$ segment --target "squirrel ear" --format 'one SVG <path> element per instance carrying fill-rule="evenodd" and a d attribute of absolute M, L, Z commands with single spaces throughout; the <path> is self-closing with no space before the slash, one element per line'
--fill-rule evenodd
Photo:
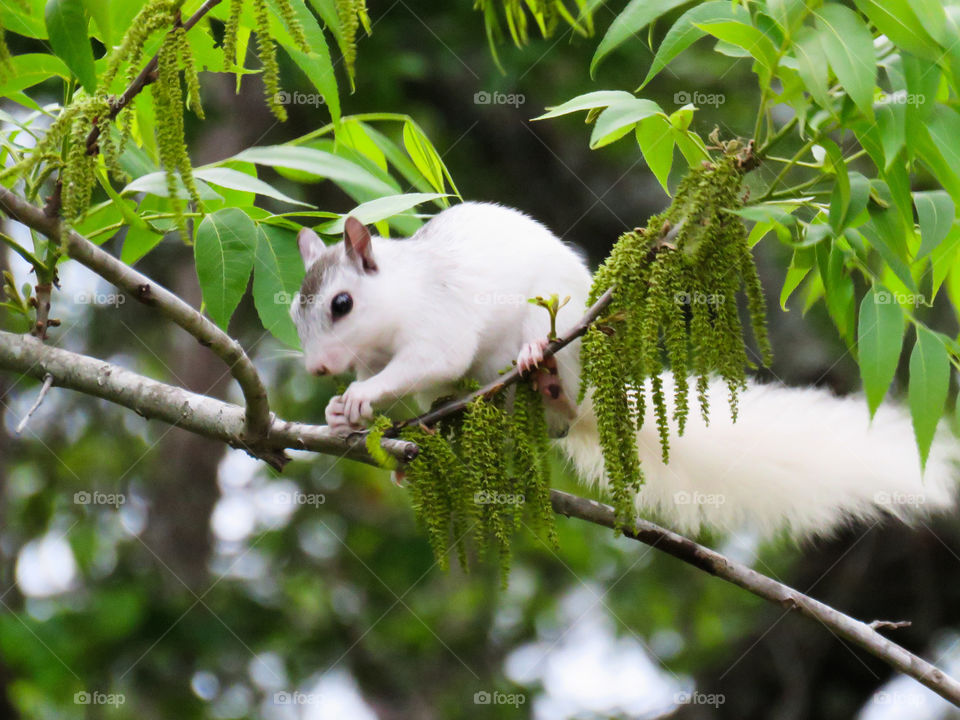
<path fill-rule="evenodd" d="M 345 222 L 344 229 L 344 240 L 347 256 L 359 264 L 364 271 L 369 273 L 376 272 L 378 268 L 372 253 L 372 245 L 370 233 L 364 225 L 353 216 L 348 216 Z"/>
<path fill-rule="evenodd" d="M 325 246 L 321 238 L 311 229 L 307 227 L 302 227 L 298 234 L 297 238 L 298 246 L 305 268 L 309 269 L 314 262 L 319 258 Z"/>

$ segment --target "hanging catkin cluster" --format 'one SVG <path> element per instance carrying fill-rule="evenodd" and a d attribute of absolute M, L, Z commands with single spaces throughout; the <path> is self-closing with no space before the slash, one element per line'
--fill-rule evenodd
<path fill-rule="evenodd" d="M 591 389 L 606 469 L 619 518 L 625 522 L 632 514 L 632 498 L 643 480 L 635 447 L 635 433 L 645 420 L 648 388 L 665 463 L 668 459 L 668 412 L 661 373 L 666 359 L 672 368 L 674 381 L 673 420 L 682 434 L 689 409 L 687 376 L 696 375 L 700 409 L 705 421 L 708 415 L 707 389 L 710 376 L 716 374 L 724 378 L 729 389 L 731 411 L 736 419 L 738 393 L 745 387 L 748 360 L 736 301 L 742 286 L 745 293 L 754 334 L 764 363 L 770 363 L 771 351 L 766 331 L 765 302 L 742 220 L 731 211 L 741 207 L 741 173 L 736 155 L 726 154 L 720 159 L 693 170 L 681 183 L 669 210 L 650 219 L 647 227 L 623 234 L 595 276 L 590 297 L 591 304 L 613 285 L 614 293 L 605 322 L 593 326 L 584 337 L 581 353 L 581 398 Z"/>
<path fill-rule="evenodd" d="M 344 63 L 352 82 L 354 75 L 354 71 L 357 52 L 356 47 L 356 40 L 359 29 L 362 24 L 367 34 L 371 33 L 371 26 L 366 7 L 366 0 L 336 0 L 336 8 L 343 41 L 341 45 Z"/>
<path fill-rule="evenodd" d="M 425 529 L 438 564 L 446 569 L 450 553 L 455 547 L 462 567 L 468 568 L 468 544 L 475 546 L 478 552 L 496 553 L 504 584 L 510 568 L 512 536 L 523 522 L 524 516 L 552 542 L 556 542 L 549 491 L 548 436 L 541 396 L 527 383 L 518 383 L 511 401 L 502 393 L 495 398 L 474 400 L 462 414 L 445 418 L 433 429 L 410 427 L 401 431 L 401 438 L 415 443 L 421 452 L 406 468 L 406 479 L 418 519 Z M 379 446 L 384 431 L 391 426 L 389 420 L 382 419 L 371 428 L 367 445 L 382 462 L 387 459 Z"/>
<path fill-rule="evenodd" d="M 287 120 L 287 113 L 281 98 L 280 75 L 275 42 L 270 29 L 270 12 L 265 0 L 252 0 L 252 10 L 256 35 L 258 56 L 263 68 L 263 78 L 265 99 L 273 114 L 279 121 Z M 237 65 L 242 65 L 243 58 L 237 58 L 237 37 L 244 1 L 240 0 L 231 0 L 228 18 L 226 23 L 223 44 L 225 70 L 231 70 Z M 303 52 L 309 52 L 310 48 L 302 24 L 289 0 L 276 0 L 275 5 L 291 37 Z"/>
<path fill-rule="evenodd" d="M 476 0 L 474 7 L 483 14 L 486 32 L 494 59 L 499 63 L 496 47 L 496 43 L 504 38 L 503 24 L 507 29 L 506 33 L 517 47 L 521 47 L 527 43 L 529 38 L 529 20 L 532 18 L 541 36 L 547 38 L 552 36 L 561 20 L 573 30 L 585 36 L 593 33 L 591 7 L 587 0 L 574 0 L 575 12 L 571 13 L 564 0 Z"/>

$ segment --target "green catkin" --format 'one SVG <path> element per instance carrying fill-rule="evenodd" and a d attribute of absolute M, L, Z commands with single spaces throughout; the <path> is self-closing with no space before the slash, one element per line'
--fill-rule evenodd
<path fill-rule="evenodd" d="M 384 416 L 378 416 L 374 422 L 369 428 L 365 441 L 366 450 L 378 465 L 386 469 L 393 470 L 397 468 L 397 462 L 395 458 L 382 448 L 381 444 L 386 430 L 392 427 L 392 423 L 388 417 Z"/>
<path fill-rule="evenodd" d="M 110 107 L 106 101 L 80 95 L 75 102 L 78 108 L 72 119 L 70 128 L 66 161 L 61 170 L 62 196 L 62 213 L 67 223 L 73 223 L 81 219 L 89 205 L 93 189 L 96 183 L 96 155 L 88 154 L 86 140 L 89 130 L 98 119 L 106 117 Z M 105 127 L 103 134 L 109 134 L 109 127 Z"/>
<path fill-rule="evenodd" d="M 161 162 L 165 169 L 169 200 L 182 238 L 186 242 L 189 237 L 186 228 L 183 203 L 179 192 L 178 175 L 192 202 L 199 204 L 199 195 L 194 178 L 184 135 L 183 115 L 184 103 L 178 66 L 179 44 L 176 31 L 168 34 L 158 53 L 158 76 L 152 90 L 157 119 L 162 119 L 157 124 L 157 144 Z"/>
<path fill-rule="evenodd" d="M 13 58 L 6 41 L 5 29 L 0 25 L 0 79 L 5 79 L 14 74 Z"/>
<path fill-rule="evenodd" d="M 284 23 L 294 41 L 303 52 L 309 53 L 311 49 L 308 42 L 302 25 L 295 12 L 290 0 L 275 0 L 275 3 L 279 10 Z"/>
<path fill-rule="evenodd" d="M 342 53 L 345 66 L 351 79 L 355 76 L 355 64 L 357 53 L 356 40 L 362 19 L 366 18 L 366 12 L 365 0 L 336 0 L 336 8 L 343 39 Z M 370 25 L 367 20 L 364 25 Z"/>
<path fill-rule="evenodd" d="M 525 515 L 551 544 L 558 543 L 550 498 L 549 442 L 543 404 L 540 394 L 525 383 L 517 384 L 510 409 L 505 409 L 501 394 L 496 398 L 474 400 L 462 413 L 449 416 L 433 431 L 420 427 L 404 428 L 400 434 L 401 438 L 417 444 L 421 452 L 405 469 L 406 481 L 419 522 L 425 529 L 439 564 L 446 567 L 448 556 L 455 544 L 462 568 L 467 569 L 468 545 L 497 557 L 502 582 L 506 584 L 511 562 L 511 542 Z M 376 420 L 367 440 L 371 453 L 390 423 L 386 418 Z"/>
<path fill-rule="evenodd" d="M 675 380 L 673 418 L 682 434 L 689 411 L 689 374 L 697 375 L 696 389 L 701 415 L 708 420 L 708 379 L 715 374 L 726 380 L 732 414 L 736 420 L 738 395 L 745 388 L 748 363 L 737 299 L 742 288 L 745 294 L 753 332 L 764 363 L 770 363 L 770 345 L 766 333 L 765 302 L 742 220 L 733 212 L 741 207 L 740 187 L 742 176 L 734 153 L 726 153 L 719 159 L 692 170 L 680 185 L 668 211 L 650 219 L 646 228 L 623 234 L 605 263 L 596 273 L 590 295 L 591 304 L 611 286 L 616 286 L 603 328 L 592 328 L 584 337 L 581 353 L 581 397 L 592 390 L 606 470 L 619 519 L 624 520 L 643 477 L 635 453 L 634 426 L 643 425 L 645 391 L 648 387 L 665 463 L 669 456 L 669 422 L 662 372 L 664 354 L 669 362 Z"/>
<path fill-rule="evenodd" d="M 228 71 L 232 70 L 235 64 L 241 64 L 237 62 L 237 39 L 240 20 L 243 4 L 243 0 L 231 0 L 228 17 L 225 27 L 223 43 L 224 63 L 224 69 Z"/>
<path fill-rule="evenodd" d="M 172 31 L 183 70 L 184 81 L 187 92 L 186 106 L 200 119 L 205 119 L 200 96 L 199 80 L 192 53 L 186 33 L 183 27 L 177 27 Z"/>
<path fill-rule="evenodd" d="M 133 20 L 120 43 L 109 56 L 106 69 L 101 78 L 97 93 L 108 94 L 113 81 L 123 66 L 128 65 L 127 76 L 130 80 L 140 71 L 139 63 L 143 55 L 143 47 L 154 32 L 171 27 L 175 22 L 177 10 L 182 3 L 175 0 L 152 0 L 143 6 Z"/>
<path fill-rule="evenodd" d="M 271 111 L 278 120 L 286 122 L 287 112 L 281 100 L 281 93 L 279 77 L 279 67 L 276 54 L 276 47 L 269 30 L 269 18 L 266 0 L 253 0 L 253 8 L 257 40 L 258 55 L 263 68 L 263 78 L 265 98 Z"/>

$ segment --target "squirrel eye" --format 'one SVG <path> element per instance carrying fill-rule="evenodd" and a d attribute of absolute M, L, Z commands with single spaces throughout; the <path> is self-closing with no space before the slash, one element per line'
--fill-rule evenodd
<path fill-rule="evenodd" d="M 331 312 L 334 319 L 337 319 L 349 313 L 353 306 L 353 300 L 350 294 L 346 292 L 341 292 L 334 297 L 331 303 Z"/>

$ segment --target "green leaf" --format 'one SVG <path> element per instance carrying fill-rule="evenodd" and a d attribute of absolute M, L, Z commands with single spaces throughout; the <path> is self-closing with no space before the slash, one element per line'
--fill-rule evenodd
<path fill-rule="evenodd" d="M 634 99 L 631 93 L 621 90 L 599 90 L 580 95 L 557 106 L 547 108 L 547 112 L 533 119 L 540 120 L 556 117 L 579 111 L 601 107 L 605 107 Z"/>
<path fill-rule="evenodd" d="M 815 250 L 821 278 L 825 289 L 827 310 L 841 336 L 849 346 L 853 344 L 855 306 L 854 299 L 854 288 L 852 280 L 845 268 L 845 256 L 838 244 L 822 242 L 815 246 Z"/>
<path fill-rule="evenodd" d="M 804 0 L 769 0 L 767 3 L 768 10 L 773 18 L 787 34 L 791 34 L 800 24 L 815 4 Z"/>
<path fill-rule="evenodd" d="M 294 348 L 299 348 L 299 340 L 295 326 L 289 314 L 289 308 L 293 295 L 298 291 L 304 276 L 304 269 L 297 246 L 296 231 L 286 228 L 261 223 L 256 226 L 257 242 L 254 258 L 253 301 L 264 328 L 281 341 Z"/>
<path fill-rule="evenodd" d="M 596 69 L 604 57 L 664 14 L 681 5 L 686 4 L 690 0 L 631 0 L 626 7 L 614 20 L 599 44 L 590 65 L 590 76 L 594 77 Z"/>
<path fill-rule="evenodd" d="M 916 440 L 921 458 L 921 465 L 925 467 L 936 430 L 945 407 L 949 387 L 950 369 L 950 360 L 946 349 L 939 336 L 922 326 L 917 326 L 917 341 L 911 354 L 909 366 L 909 377 L 908 398 Z"/>
<path fill-rule="evenodd" d="M 258 235 L 255 224 L 246 213 L 236 208 L 225 208 L 205 217 L 197 228 L 195 246 L 195 258 L 197 273 L 207 313 L 216 324 L 225 330 L 233 313 L 243 296 L 253 267 Z"/>
<path fill-rule="evenodd" d="M 797 65 L 797 70 L 806 90 L 817 104 L 826 109 L 831 109 L 831 103 L 829 93 L 829 68 L 827 59 L 822 47 L 820 35 L 809 27 L 803 27 L 798 31 L 794 41 L 794 48 L 793 52 Z"/>
<path fill-rule="evenodd" d="M 695 25 L 730 20 L 741 20 L 748 23 L 750 19 L 749 13 L 738 5 L 733 4 L 727 0 L 710 0 L 688 10 L 678 19 L 666 34 L 657 51 L 648 73 L 640 87 L 641 89 L 677 56 L 706 33 Z"/>
<path fill-rule="evenodd" d="M 287 45 L 283 48 L 308 78 L 322 96 L 334 123 L 339 123 L 341 116 L 341 110 L 337 83 L 333 65 L 326 44 L 321 45 L 313 45 L 314 49 L 309 53 L 305 53 L 292 45 Z"/>
<path fill-rule="evenodd" d="M 403 141 L 404 147 L 417 169 L 429 182 L 436 191 L 441 193 L 445 190 L 443 164 L 429 140 L 414 122 L 406 122 L 403 127 Z"/>
<path fill-rule="evenodd" d="M 100 33 L 100 39 L 107 48 L 113 47 L 112 35 L 111 12 L 110 13 L 111 0 L 82 0 L 84 7 L 91 18 L 95 21 Z"/>
<path fill-rule="evenodd" d="M 936 62 L 942 53 L 912 11 L 908 0 L 855 0 L 856 7 L 885 35 L 897 46 L 914 54 L 928 57 Z"/>
<path fill-rule="evenodd" d="M 697 23 L 697 27 L 722 41 L 726 42 L 743 49 L 752 56 L 763 69 L 760 76 L 763 81 L 768 80 L 775 70 L 777 63 L 777 50 L 770 39 L 759 29 L 748 22 L 742 21 L 724 21 L 720 22 Z"/>
<path fill-rule="evenodd" d="M 166 181 L 166 172 L 158 171 L 143 175 L 130 182 L 120 191 L 120 195 L 143 192 L 161 197 L 169 197 L 169 191 Z M 200 198 L 205 201 L 222 199 L 220 195 L 213 190 L 203 180 L 198 180 L 196 184 Z M 177 195 L 184 200 L 189 197 L 186 189 L 179 176 L 176 177 Z"/>
<path fill-rule="evenodd" d="M 904 317 L 902 309 L 892 294 L 881 286 L 873 286 L 865 295 L 860 306 L 858 326 L 858 362 L 871 417 L 875 414 L 895 375 L 902 347 L 904 330 Z"/>
<path fill-rule="evenodd" d="M 795 250 L 782 287 L 780 297 L 780 305 L 783 310 L 787 311 L 786 304 L 790 297 L 803 280 L 809 273 L 813 266 L 814 262 L 814 254 L 812 250 L 808 249 L 799 248 Z"/>
<path fill-rule="evenodd" d="M 863 114 L 872 120 L 874 116 L 872 107 L 876 77 L 876 55 L 871 32 L 857 13 L 838 3 L 830 3 L 813 13 L 817 21 L 817 28 L 821 35 L 821 45 L 839 82 Z"/>
<path fill-rule="evenodd" d="M 3 76 L 3 80 L 0 84 L 0 96 L 7 97 L 18 91 L 26 89 L 45 81 L 52 77 L 56 76 L 67 79 L 71 76 L 70 70 L 62 60 L 56 56 L 38 53 L 30 53 L 14 56 L 11 61 L 13 72 Z"/>
<path fill-rule="evenodd" d="M 87 33 L 88 17 L 82 0 L 48 0 L 45 10 L 45 20 L 51 46 L 55 54 L 61 58 L 80 81 L 87 93 L 92 95 L 96 89 L 96 74 L 92 49 Z"/>
<path fill-rule="evenodd" d="M 856 172 L 850 172 L 847 177 L 846 185 L 838 181 L 831 196 L 830 211 L 829 215 L 831 227 L 838 234 L 863 212 L 867 205 L 871 188 L 869 180 L 861 174 Z M 845 188 L 848 194 L 845 198 L 841 198 L 841 191 Z"/>
<path fill-rule="evenodd" d="M 912 193 L 919 220 L 921 236 L 921 244 L 915 259 L 923 258 L 940 244 L 947 236 L 953 224 L 955 213 L 955 206 L 953 201 L 944 190 Z"/>
<path fill-rule="evenodd" d="M 669 195 L 668 180 L 673 161 L 674 149 L 673 129 L 668 119 L 661 114 L 657 114 L 639 121 L 636 128 L 636 137 L 643 156 L 648 166 L 662 186 L 665 192 Z"/>
<path fill-rule="evenodd" d="M 224 167 L 208 167 L 194 169 L 194 176 L 216 186 L 253 193 L 269 197 L 288 203 L 308 207 L 316 207 L 310 204 L 291 198 L 267 183 L 255 177 L 239 171 Z"/>
<path fill-rule="evenodd" d="M 317 231 L 327 234 L 334 234 L 341 233 L 347 216 L 353 216 L 365 224 L 373 224 L 407 211 L 423 203 L 432 201 L 448 196 L 436 193 L 408 193 L 383 197 L 363 203 L 329 223 L 321 226 Z"/>
<path fill-rule="evenodd" d="M 610 106 L 601 112 L 595 123 L 590 140 L 590 149 L 596 149 L 612 143 L 630 132 L 639 121 L 663 111 L 657 103 L 646 99 L 632 98 L 630 100 Z"/>
<path fill-rule="evenodd" d="M 955 203 L 960 204 L 960 176 L 956 173 L 960 166 L 960 148 L 957 147 L 956 138 L 960 137 L 960 114 L 951 108 L 938 103 L 925 125 L 910 132 L 911 142 L 917 149 L 921 158 L 930 168 L 936 178 L 950 194 Z M 929 132 L 929 139 L 924 136 Z"/>
<path fill-rule="evenodd" d="M 234 156 L 234 159 L 251 162 L 262 165 L 298 170 L 342 184 L 346 183 L 361 187 L 381 195 L 394 194 L 394 190 L 386 183 L 355 163 L 328 152 L 309 147 L 278 145 L 274 146 L 260 146 L 247 149 Z"/>
<path fill-rule="evenodd" d="M 29 0 L 25 2 L 6 2 L 0 3 L 0 27 L 23 36 L 41 39 L 46 39 L 48 36 L 45 23 L 43 19 L 45 4 L 45 0 Z"/>

